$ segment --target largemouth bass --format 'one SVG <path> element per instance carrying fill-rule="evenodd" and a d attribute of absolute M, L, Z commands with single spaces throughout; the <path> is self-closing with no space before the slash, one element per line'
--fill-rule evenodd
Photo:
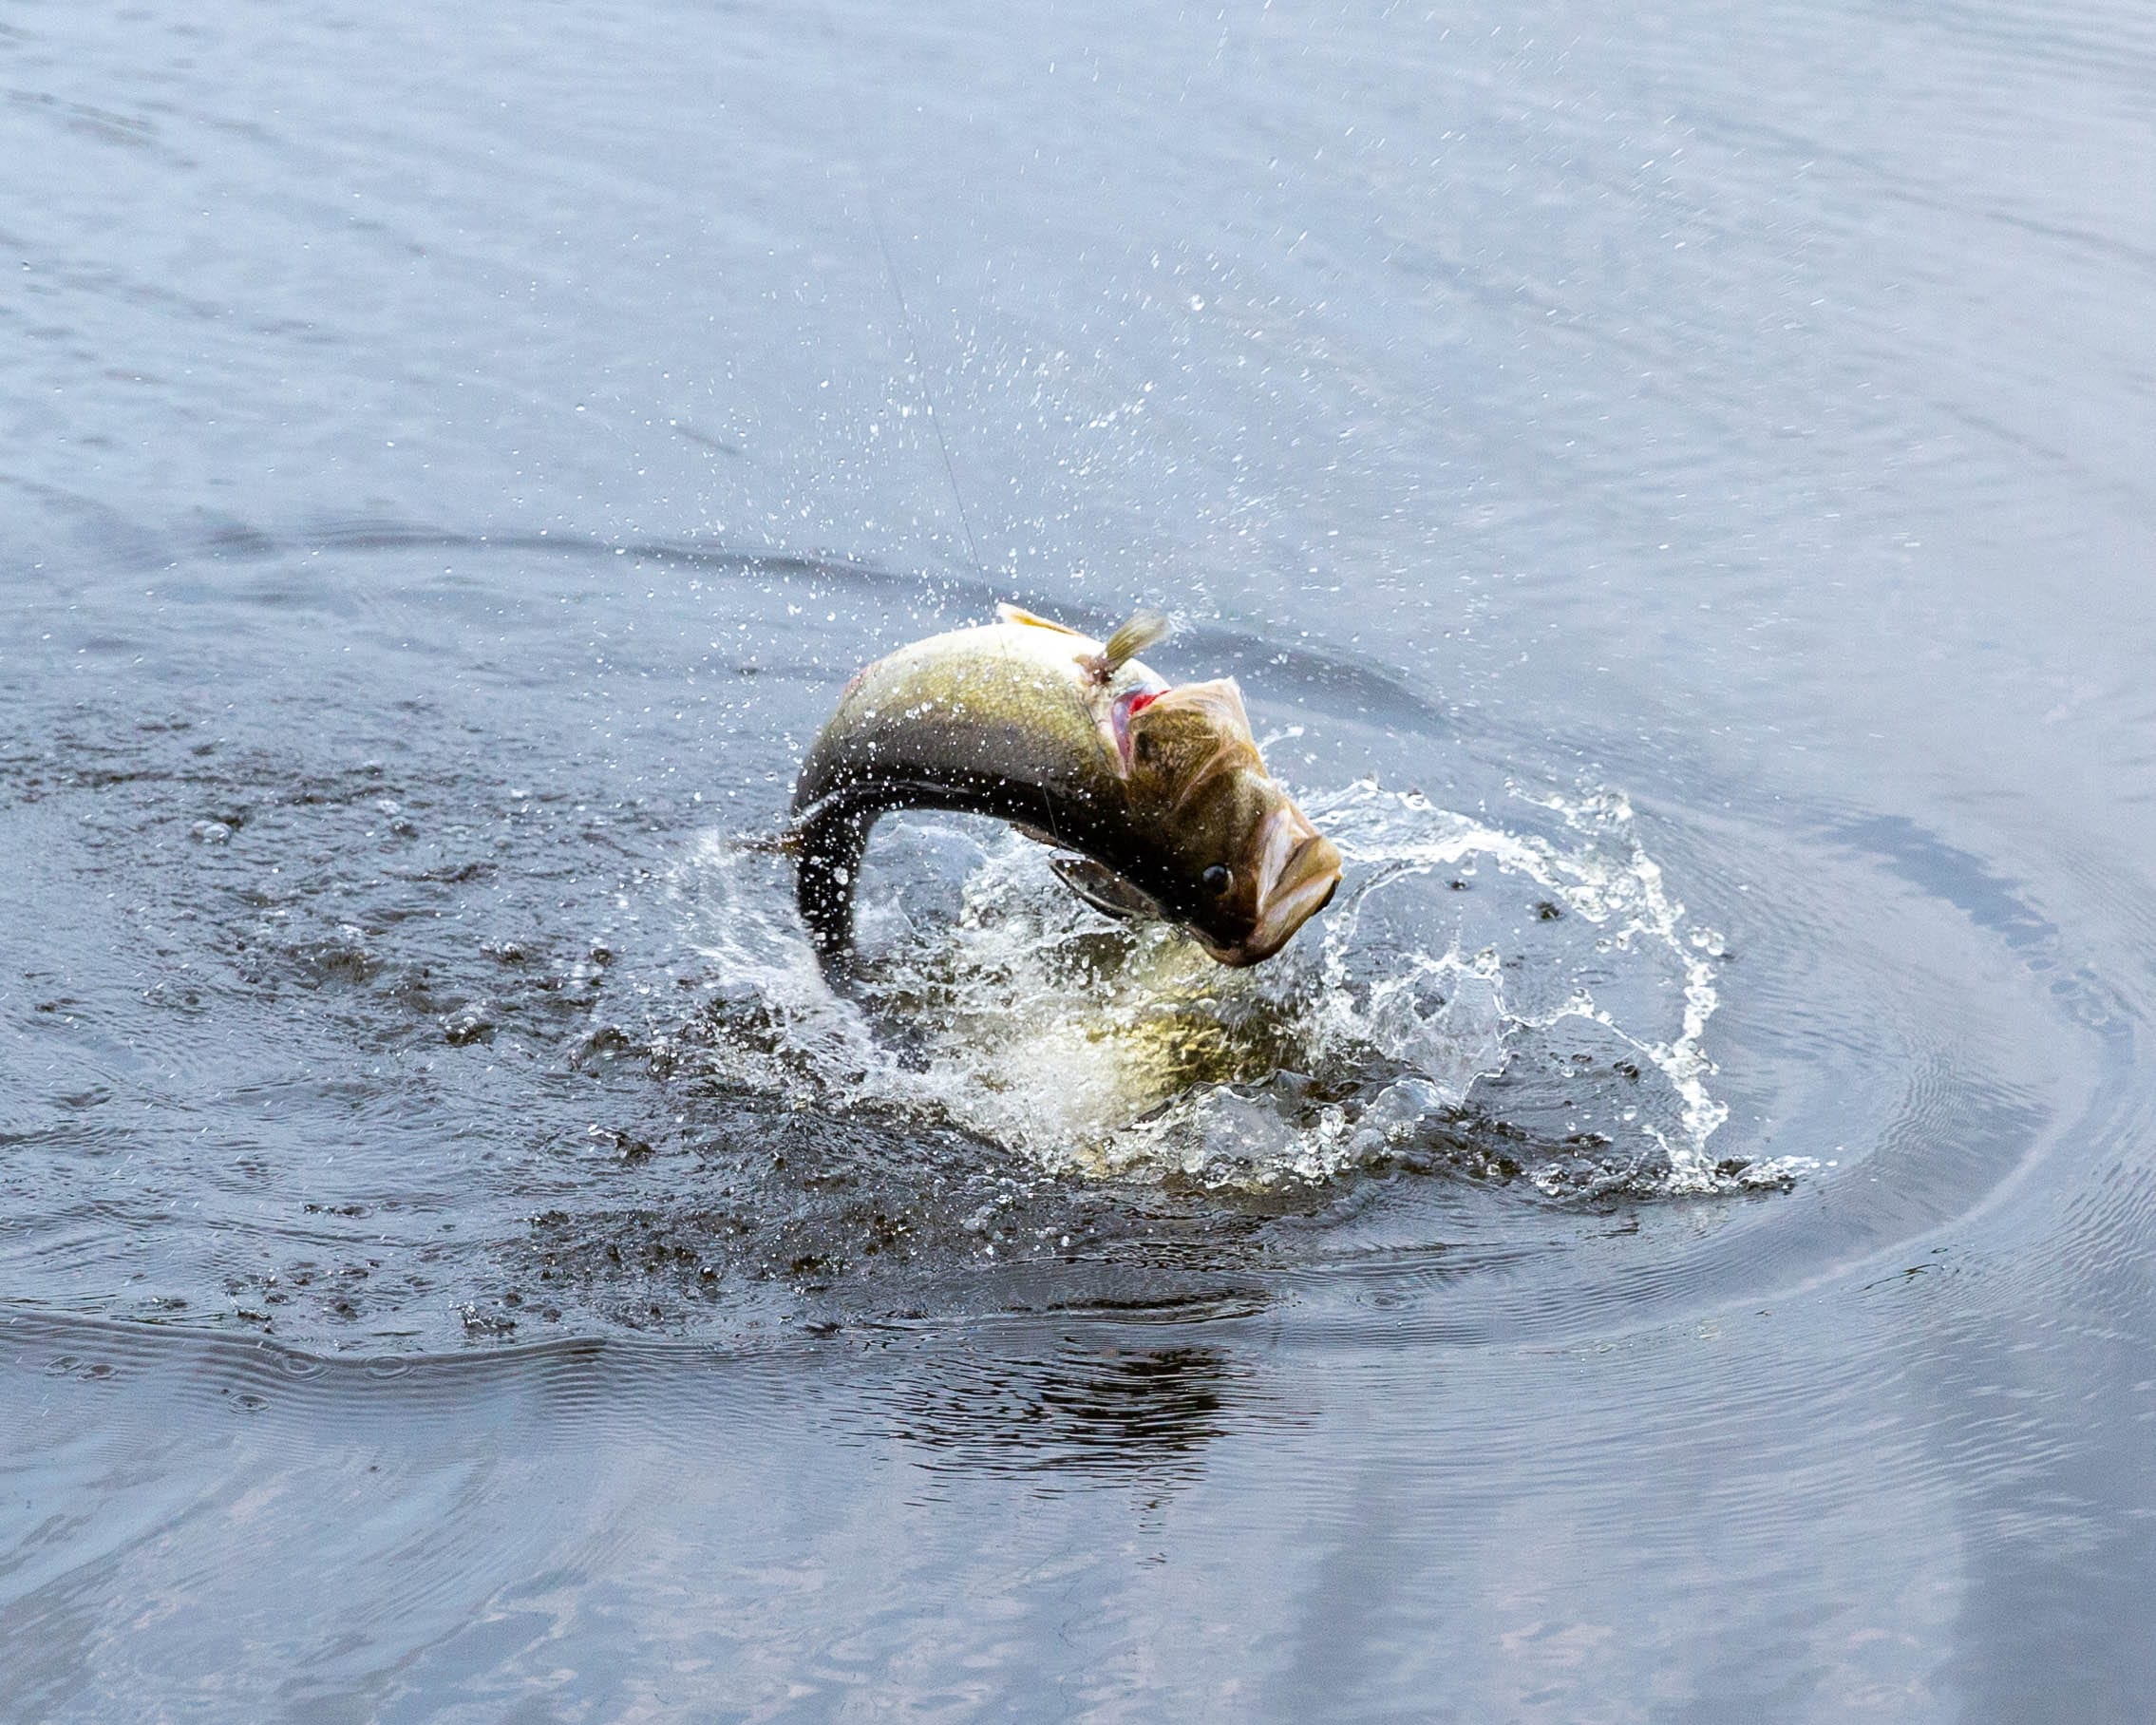
<path fill-rule="evenodd" d="M 996 623 L 943 634 L 899 649 L 856 674 L 805 758 L 792 803 L 798 905 L 818 948 L 832 955 L 851 942 L 853 891 L 872 825 L 893 809 L 943 809 L 998 818 L 1060 849 L 1056 871 L 1086 900 L 1111 916 L 1156 916 L 1182 925 L 1223 965 L 1252 965 L 1272 956 L 1333 897 L 1342 859 L 1265 768 L 1233 679 L 1171 686 L 1136 657 L 1169 627 L 1157 613 L 1141 613 L 1105 643 L 1006 605 Z"/>

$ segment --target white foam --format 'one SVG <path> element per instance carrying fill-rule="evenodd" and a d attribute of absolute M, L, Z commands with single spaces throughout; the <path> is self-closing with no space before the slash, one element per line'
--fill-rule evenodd
<path fill-rule="evenodd" d="M 1349 863 L 1339 900 L 1277 959 L 1250 971 L 1223 970 L 1171 929 L 1111 927 L 1060 886 L 1039 847 L 1002 831 L 939 822 L 880 831 L 862 893 L 862 977 L 843 999 L 828 987 L 792 911 L 784 864 L 710 833 L 686 858 L 673 881 L 694 945 L 711 962 L 724 995 L 704 1057 L 726 1080 L 815 1108 L 896 1109 L 966 1128 L 1060 1172 L 1253 1187 L 1329 1178 L 1424 1143 L 1523 1056 L 1592 1024 L 1666 1094 L 1610 1074 L 1608 1061 L 1566 1087 L 1567 1141 L 1595 1145 L 1582 1177 L 1580 1153 L 1526 1148 L 1525 1174 L 1550 1192 L 1616 1178 L 1687 1193 L 1757 1183 L 1758 1169 L 1719 1175 L 1708 1144 L 1726 1119 L 1705 1042 L 1718 1001 L 1719 936 L 1688 923 L 1620 794 L 1518 796 L 1557 819 L 1556 836 L 1504 829 L 1366 782 L 1304 801 Z"/>

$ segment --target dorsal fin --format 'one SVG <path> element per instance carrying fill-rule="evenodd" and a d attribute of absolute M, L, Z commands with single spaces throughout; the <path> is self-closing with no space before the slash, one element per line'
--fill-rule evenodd
<path fill-rule="evenodd" d="M 1166 636 L 1173 628 L 1172 620 L 1159 610 L 1147 606 L 1139 610 L 1109 637 L 1101 654 L 1085 657 L 1081 661 L 1089 676 L 1095 681 L 1104 684 L 1109 682 L 1124 664 Z"/>
<path fill-rule="evenodd" d="M 995 609 L 998 619 L 1004 623 L 1036 627 L 1068 635 L 1077 635 L 1079 632 L 1010 603 L 998 603 Z"/>

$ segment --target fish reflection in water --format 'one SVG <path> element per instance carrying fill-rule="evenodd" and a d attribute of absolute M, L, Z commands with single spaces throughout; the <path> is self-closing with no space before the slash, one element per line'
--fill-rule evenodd
<path fill-rule="evenodd" d="M 1242 1718 L 2110 1720 L 2147 1716 L 2156 1148 L 2152 554 L 2149 141 L 2156 38 L 2147 4 L 1595 9 L 1156 8 L 1130 30 L 1094 8 L 758 7 L 493 8 L 149 5 L 8 9 L 8 301 L 0 771 L 0 1719 Z M 851 995 L 829 988 L 778 859 L 718 848 L 773 826 L 844 677 L 898 644 L 980 619 L 1017 583 L 1069 594 L 1102 631 L 1154 585 L 1194 612 L 1167 668 L 1246 686 L 1259 747 L 1344 862 L 1338 897 L 1264 964 L 1239 971 L 1073 900 L 1041 847 L 942 815 L 894 816 L 864 855 Z M 1125 1500 L 1173 1499 L 1157 1540 L 1125 1538 Z M 1163 1302 L 1247 1287 L 1243 1316 Z"/>
<path fill-rule="evenodd" d="M 1050 1475 L 1076 1482 L 1143 1479 L 1169 1483 L 1195 1477 L 1207 1445 L 1255 1418 L 1280 1418 L 1241 1360 L 1216 1346 L 1192 1341 L 1155 1346 L 1066 1340 L 1041 1356 L 966 1355 L 926 1362 L 934 1374 L 911 1378 L 890 1391 L 890 1433 L 909 1445 L 918 1465 L 933 1472 L 976 1472 L 1003 1476 Z"/>

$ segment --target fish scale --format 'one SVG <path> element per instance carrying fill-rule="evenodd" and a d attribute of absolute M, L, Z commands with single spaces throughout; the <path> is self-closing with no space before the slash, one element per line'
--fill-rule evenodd
<path fill-rule="evenodd" d="M 1186 925 L 1224 963 L 1251 963 L 1270 955 L 1327 900 L 1339 873 L 1338 856 L 1265 770 L 1232 680 L 1172 687 L 1133 654 L 1166 633 L 1164 616 L 1141 611 L 1105 643 L 1008 606 L 996 623 L 942 634 L 896 650 L 855 675 L 804 763 L 793 801 L 798 904 L 821 952 L 842 953 L 851 942 L 852 896 L 871 829 L 883 814 L 905 808 L 966 812 L 1007 821 L 1082 860 L 1060 871 L 1081 897 L 1109 915 L 1160 914 Z"/>

